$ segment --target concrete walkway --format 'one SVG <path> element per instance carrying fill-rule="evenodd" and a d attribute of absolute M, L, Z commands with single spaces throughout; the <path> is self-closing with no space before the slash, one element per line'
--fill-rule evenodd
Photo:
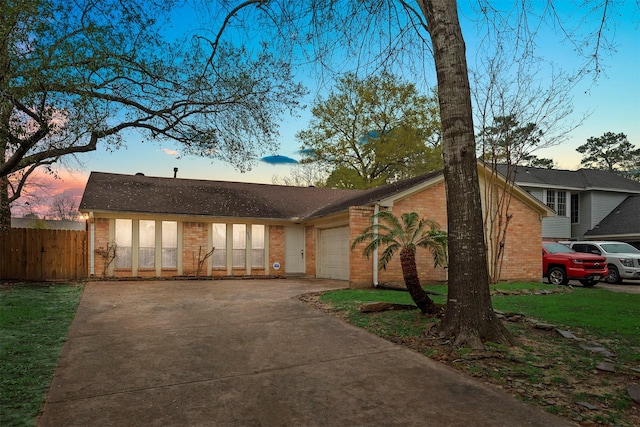
<path fill-rule="evenodd" d="M 415 352 L 388 342 L 305 305 L 292 297 L 302 293 L 343 287 L 342 282 L 288 280 L 120 282 L 95 282 L 87 284 L 39 421 L 38 426 L 423 426 L 568 426 L 565 421 L 464 376 Z"/>

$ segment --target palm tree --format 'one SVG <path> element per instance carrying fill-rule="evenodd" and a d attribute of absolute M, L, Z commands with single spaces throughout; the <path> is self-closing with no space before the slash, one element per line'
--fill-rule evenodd
<path fill-rule="evenodd" d="M 434 260 L 434 266 L 445 266 L 447 262 L 447 233 L 440 229 L 438 222 L 428 219 L 419 219 L 418 214 L 414 212 L 402 214 L 400 219 L 388 211 L 381 211 L 371 218 L 377 218 L 379 223 L 368 226 L 361 235 L 355 238 L 352 245 L 353 251 L 357 244 L 368 241 L 363 251 L 364 255 L 368 257 L 380 246 L 386 247 L 379 258 L 379 268 L 384 270 L 396 252 L 400 249 L 400 259 L 405 284 L 414 302 L 423 313 L 433 313 L 437 310 L 435 304 L 421 286 L 418 275 L 415 255 L 417 247 L 426 248 L 432 253 Z"/>

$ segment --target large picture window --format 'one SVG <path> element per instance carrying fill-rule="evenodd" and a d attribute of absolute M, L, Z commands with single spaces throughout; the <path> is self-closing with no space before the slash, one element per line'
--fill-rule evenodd
<path fill-rule="evenodd" d="M 115 268 L 120 269 L 129 269 L 132 265 L 132 220 L 128 219 L 115 219 L 115 241 L 116 247 Z"/>
<path fill-rule="evenodd" d="M 255 225 L 255 224 L 251 226 L 251 240 L 252 258 L 252 262 L 251 266 L 254 268 L 264 268 L 265 262 L 265 225 Z"/>
<path fill-rule="evenodd" d="M 155 267 L 155 221 L 151 220 L 139 220 L 139 237 L 138 260 L 138 264 L 139 268 L 150 269 Z"/>
<path fill-rule="evenodd" d="M 215 249 L 212 256 L 212 262 L 213 268 L 226 268 L 226 224 L 213 223 L 212 226 L 212 244 Z"/>
<path fill-rule="evenodd" d="M 241 268 L 246 267 L 246 224 L 233 224 L 233 264 L 232 264 L 234 268 Z"/>
<path fill-rule="evenodd" d="M 178 240 L 177 235 L 177 222 L 173 221 L 162 221 L 162 258 L 161 264 L 162 268 L 173 269 L 177 268 L 177 255 L 178 251 L 177 244 Z"/>

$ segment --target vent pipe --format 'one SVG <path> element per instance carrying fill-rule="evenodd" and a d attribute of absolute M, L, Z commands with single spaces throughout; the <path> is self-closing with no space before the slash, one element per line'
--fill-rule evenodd
<path fill-rule="evenodd" d="M 174 167 L 173 169 L 174 173 L 174 178 L 176 178 L 177 177 L 178 167 Z"/>

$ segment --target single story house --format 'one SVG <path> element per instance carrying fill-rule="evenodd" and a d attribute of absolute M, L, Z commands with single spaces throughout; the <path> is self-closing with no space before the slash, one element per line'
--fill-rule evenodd
<path fill-rule="evenodd" d="M 392 210 L 395 215 L 415 211 L 422 217 L 435 220 L 446 230 L 446 208 L 444 175 L 439 171 L 368 190 L 350 190 L 157 177 L 91 172 L 79 209 L 89 217 L 89 274 L 93 277 L 169 277 L 195 275 L 212 277 L 279 276 L 283 277 L 300 275 L 349 281 L 351 287 L 368 287 L 378 283 L 403 283 L 399 257 L 386 270 L 378 271 L 375 260 L 363 256 L 361 247 L 351 251 L 351 243 L 371 222 L 372 215 L 380 209 Z M 542 218 L 554 214 L 547 206 L 516 186 L 512 190 L 513 198 L 502 280 L 541 280 L 541 258 Z M 447 279 L 447 268 L 433 266 L 431 254 L 421 249 L 417 256 L 419 274 L 423 282 L 443 281 Z M 478 168 L 482 184 L 492 175 L 480 162 Z"/>
<path fill-rule="evenodd" d="M 519 166 L 515 171 L 515 183 L 535 197 L 556 211 L 557 215 L 546 218 L 543 222 L 543 238 L 557 240 L 619 240 L 640 246 L 640 182 L 632 180 L 613 172 L 600 170 L 584 169 L 573 171 Z M 506 165 L 499 165 L 498 170 L 506 176 Z"/>
<path fill-rule="evenodd" d="M 11 217 L 11 228 L 34 228 L 58 230 L 71 230 L 82 231 L 86 229 L 86 221 L 57 220 L 39 219 L 38 217 L 29 217 L 19 218 Z"/>

